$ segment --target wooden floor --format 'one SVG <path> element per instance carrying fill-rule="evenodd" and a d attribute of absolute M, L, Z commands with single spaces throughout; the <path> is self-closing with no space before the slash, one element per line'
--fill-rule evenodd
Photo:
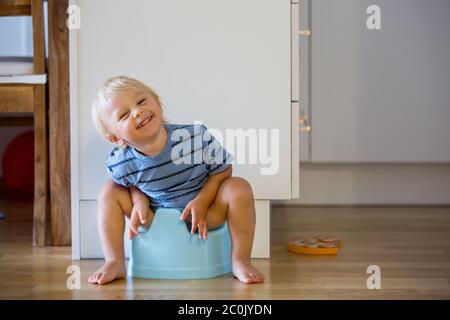
<path fill-rule="evenodd" d="M 208 280 L 186 280 L 182 281 L 129 279 L 117 281 L 107 286 L 95 286 L 87 283 L 87 276 L 102 264 L 101 260 L 71 261 L 70 247 L 51 247 L 31 248 L 31 226 L 32 206 L 30 201 L 9 198 L 0 200 L 0 210 L 6 212 L 7 218 L 0 221 L 0 299 L 308 299 L 450 299 L 450 208 L 444 207 L 273 207 L 272 220 L 271 259 L 255 259 L 254 263 L 266 274 L 266 283 L 257 285 L 243 285 L 230 275 Z M 307 256 L 292 254 L 284 248 L 289 239 L 299 236 L 310 236 L 323 234 L 337 235 L 343 239 L 344 247 L 337 256 Z M 69 290 L 66 285 L 67 278 L 66 269 L 72 264 L 81 267 L 81 290 Z M 369 265 L 378 265 L 381 269 L 381 290 L 369 290 L 366 286 L 368 275 L 365 271 Z"/>

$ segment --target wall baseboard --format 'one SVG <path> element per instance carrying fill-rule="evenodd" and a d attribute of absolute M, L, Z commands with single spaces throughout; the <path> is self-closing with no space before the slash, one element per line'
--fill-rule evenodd
<path fill-rule="evenodd" d="M 292 200 L 282 200 L 272 201 L 273 204 L 292 205 L 450 205 L 450 164 L 320 164 L 300 163 L 300 199 Z"/>

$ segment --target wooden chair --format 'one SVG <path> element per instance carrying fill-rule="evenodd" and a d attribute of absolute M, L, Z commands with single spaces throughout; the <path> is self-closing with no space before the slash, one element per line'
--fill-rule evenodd
<path fill-rule="evenodd" d="M 34 156 L 35 160 L 33 226 L 33 245 L 42 246 L 46 244 L 46 222 L 48 202 L 48 161 L 47 116 L 46 93 L 47 82 L 44 31 L 43 0 L 0 0 L 0 18 L 6 16 L 32 16 L 33 57 L 29 59 L 23 58 L 0 58 L 0 113 L 3 123 L 17 121 L 7 115 L 13 113 L 33 113 L 35 147 Z"/>

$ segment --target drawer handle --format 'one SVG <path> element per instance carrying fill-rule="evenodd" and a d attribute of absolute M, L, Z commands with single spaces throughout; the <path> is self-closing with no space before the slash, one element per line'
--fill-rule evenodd
<path fill-rule="evenodd" d="M 304 111 L 300 111 L 299 126 L 299 131 L 302 132 L 309 132 L 311 131 L 311 127 L 309 123 L 308 117 L 306 115 Z"/>
<path fill-rule="evenodd" d="M 298 33 L 299 35 L 304 36 L 309 36 L 311 35 L 311 31 L 309 30 L 299 30 Z"/>

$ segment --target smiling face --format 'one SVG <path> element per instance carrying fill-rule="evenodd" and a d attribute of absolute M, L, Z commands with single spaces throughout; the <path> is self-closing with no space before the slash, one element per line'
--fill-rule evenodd
<path fill-rule="evenodd" d="M 106 123 L 109 132 L 105 138 L 111 142 L 121 145 L 125 144 L 138 149 L 155 140 L 159 133 L 163 123 L 162 109 L 160 105 L 150 93 L 143 90 L 138 92 L 117 92 L 109 96 L 110 102 L 106 109 L 108 116 Z"/>

